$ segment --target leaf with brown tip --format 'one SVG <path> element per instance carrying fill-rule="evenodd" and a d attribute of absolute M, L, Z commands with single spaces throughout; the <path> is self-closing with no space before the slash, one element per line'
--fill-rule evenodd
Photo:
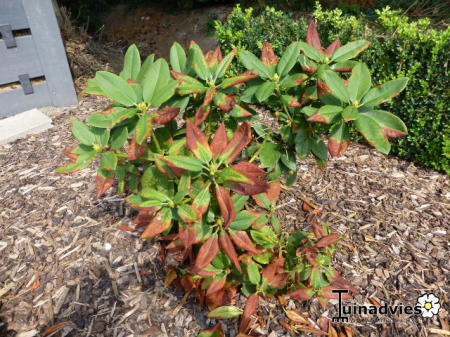
<path fill-rule="evenodd" d="M 272 203 L 274 203 L 278 201 L 280 196 L 281 190 L 281 183 L 279 182 L 273 182 L 269 184 L 268 183 L 268 188 L 267 192 L 264 193 L 265 197 Z M 253 198 L 259 207 L 265 208 L 264 204 L 258 195 L 253 195 Z"/>
<path fill-rule="evenodd" d="M 199 125 L 205 121 L 208 116 L 210 112 L 210 106 L 207 106 L 201 105 L 196 112 L 194 117 L 194 121 L 196 125 Z"/>
<path fill-rule="evenodd" d="M 260 252 L 255 246 L 254 244 L 248 235 L 247 232 L 243 231 L 231 231 L 230 229 L 229 233 L 232 240 L 236 246 L 253 254 L 259 254 Z"/>
<path fill-rule="evenodd" d="M 217 279 L 213 279 L 208 288 L 206 294 L 206 296 L 208 296 L 223 289 L 226 283 L 226 278 L 215 278 Z"/>
<path fill-rule="evenodd" d="M 142 239 L 151 238 L 166 231 L 166 230 L 170 228 L 172 221 L 172 213 L 170 209 L 166 208 L 162 208 L 156 215 L 149 224 L 141 236 Z"/>
<path fill-rule="evenodd" d="M 231 162 L 238 157 L 242 150 L 251 142 L 252 138 L 251 127 L 249 122 L 245 121 L 239 127 L 235 132 L 233 137 L 224 150 L 223 157 L 229 162 Z"/>
<path fill-rule="evenodd" d="M 202 159 L 205 154 L 209 155 L 210 159 L 212 155 L 206 135 L 192 122 L 190 120 L 186 120 L 186 136 L 187 146 L 190 151 L 192 151 L 196 158 Z"/>
<path fill-rule="evenodd" d="M 333 244 L 338 240 L 340 236 L 338 234 L 334 233 L 334 234 L 327 235 L 323 237 L 316 243 L 316 247 L 325 247 L 329 246 Z"/>
<path fill-rule="evenodd" d="M 235 192 L 245 195 L 254 195 L 266 192 L 269 188 L 269 186 L 261 177 L 265 175 L 265 171 L 254 164 L 249 162 L 241 162 L 232 166 L 232 169 L 240 173 L 250 179 L 251 181 L 250 183 L 244 182 L 235 182 L 230 184 L 231 189 Z"/>
<path fill-rule="evenodd" d="M 100 174 L 98 174 L 96 178 L 96 186 L 97 196 L 99 197 L 103 195 L 107 190 L 113 186 L 114 182 L 114 178 L 112 177 L 105 177 Z"/>
<path fill-rule="evenodd" d="M 342 46 L 340 39 L 337 39 L 331 43 L 325 51 L 324 53 L 327 55 L 331 56 L 334 52 L 334 51 Z"/>
<path fill-rule="evenodd" d="M 143 156 L 146 152 L 147 151 L 147 147 L 143 145 L 139 145 L 136 141 L 135 139 L 131 139 L 130 143 L 129 144 L 129 148 L 127 152 L 128 157 L 126 158 L 129 160 L 136 160 Z"/>
<path fill-rule="evenodd" d="M 294 297 L 301 300 L 307 300 L 311 299 L 315 292 L 314 291 L 312 288 L 300 288 L 296 290 L 285 295 L 292 297 Z"/>

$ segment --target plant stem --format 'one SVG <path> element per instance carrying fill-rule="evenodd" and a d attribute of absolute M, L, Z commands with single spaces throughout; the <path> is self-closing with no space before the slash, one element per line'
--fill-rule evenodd
<path fill-rule="evenodd" d="M 158 140 L 156 136 L 155 132 L 153 132 L 153 136 L 152 139 L 154 142 L 157 149 L 158 153 L 161 153 L 162 151 Z"/>
<path fill-rule="evenodd" d="M 256 152 L 254 154 L 249 161 L 251 163 L 256 160 L 259 155 L 259 154 L 264 146 L 267 142 L 269 137 L 267 135 L 267 133 L 263 142 Z"/>

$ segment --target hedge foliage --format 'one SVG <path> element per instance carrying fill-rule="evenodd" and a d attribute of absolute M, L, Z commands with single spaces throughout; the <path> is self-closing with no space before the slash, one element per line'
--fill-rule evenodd
<path fill-rule="evenodd" d="M 394 142 L 392 152 L 406 158 L 450 174 L 450 143 L 449 84 L 447 64 L 450 47 L 450 29 L 443 30 L 432 28 L 430 20 L 426 18 L 413 21 L 388 7 L 376 11 L 377 17 L 376 21 L 370 24 L 365 18 L 346 15 L 339 9 L 323 10 L 320 4 L 316 2 L 316 8 L 312 15 L 320 22 L 319 32 L 324 45 L 331 43 L 334 39 L 339 38 L 343 44 L 353 40 L 364 39 L 371 41 L 371 48 L 361 55 L 359 60 L 366 63 L 371 71 L 374 83 L 382 83 L 395 78 L 405 76 L 410 78 L 410 82 L 402 94 L 392 100 L 388 109 L 404 120 L 409 130 L 408 136 Z M 268 7 L 256 16 L 252 8 L 243 9 L 237 5 L 224 23 L 216 22 L 216 35 L 222 47 L 227 51 L 237 47 L 258 54 L 264 42 L 270 42 L 279 55 L 291 41 L 306 39 L 307 20 L 303 18 L 296 19 L 291 15 Z"/>

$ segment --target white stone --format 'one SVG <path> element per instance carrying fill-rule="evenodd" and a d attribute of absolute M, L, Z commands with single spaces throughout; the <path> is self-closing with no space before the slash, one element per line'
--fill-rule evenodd
<path fill-rule="evenodd" d="M 13 141 L 17 139 L 25 137 L 31 134 L 35 134 L 40 133 L 52 127 L 52 120 L 40 111 L 37 109 L 33 109 L 15 115 L 10 117 L 6 118 L 0 120 L 0 144 L 5 144 Z"/>

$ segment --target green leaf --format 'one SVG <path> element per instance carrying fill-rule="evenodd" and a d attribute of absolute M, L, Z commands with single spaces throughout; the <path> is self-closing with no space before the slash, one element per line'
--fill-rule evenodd
<path fill-rule="evenodd" d="M 328 158 L 328 151 L 327 147 L 323 141 L 319 138 L 314 141 L 310 142 L 311 146 L 311 149 L 314 155 L 320 159 L 326 161 Z"/>
<path fill-rule="evenodd" d="M 311 144 L 310 139 L 305 128 L 300 128 L 297 132 L 295 140 L 295 147 L 297 155 L 302 159 L 306 158 L 310 152 L 311 150 Z"/>
<path fill-rule="evenodd" d="M 359 41 L 354 41 L 347 44 L 341 47 L 334 52 L 332 56 L 332 60 L 336 62 L 339 62 L 351 59 L 355 57 L 360 53 L 369 47 L 370 43 L 369 41 L 365 40 L 357 40 Z"/>
<path fill-rule="evenodd" d="M 124 62 L 124 66 L 122 71 L 119 76 L 125 80 L 131 79 L 136 81 L 140 72 L 141 66 L 141 60 L 140 56 L 139 51 L 135 44 L 132 44 L 128 49 L 125 55 Z"/>
<path fill-rule="evenodd" d="M 301 73 L 296 73 L 298 74 L 293 74 L 289 76 L 284 77 L 280 84 L 282 88 L 287 89 L 295 87 L 299 85 L 308 79 L 308 75 Z"/>
<path fill-rule="evenodd" d="M 178 84 L 177 81 L 173 80 L 169 80 L 169 82 L 165 85 L 159 88 L 156 88 L 154 95 L 151 102 L 152 106 L 158 107 L 171 98 L 174 94 Z"/>
<path fill-rule="evenodd" d="M 325 71 L 323 74 L 323 78 L 328 87 L 331 89 L 331 94 L 343 102 L 348 102 L 349 100 L 349 92 L 343 81 L 335 72 L 331 71 Z"/>
<path fill-rule="evenodd" d="M 311 285 L 316 289 L 320 289 L 325 287 L 329 285 L 329 283 L 326 279 L 326 278 L 320 268 L 316 267 L 318 268 L 312 268 L 311 276 L 310 281 L 311 279 Z"/>
<path fill-rule="evenodd" d="M 207 188 L 206 186 L 200 193 L 198 193 L 193 202 L 192 207 L 196 210 L 200 210 L 203 212 L 208 206 L 210 202 L 211 196 L 210 192 L 209 191 L 209 184 Z"/>
<path fill-rule="evenodd" d="M 230 52 L 223 58 L 221 62 L 218 66 L 215 72 L 214 77 L 215 80 L 222 78 L 227 70 L 231 64 L 235 55 L 235 52 Z"/>
<path fill-rule="evenodd" d="M 170 50 L 170 62 L 172 69 L 178 72 L 183 73 L 185 72 L 186 68 L 186 63 L 187 59 L 186 54 L 183 48 L 178 42 L 174 42 Z"/>
<path fill-rule="evenodd" d="M 273 75 L 270 69 L 263 64 L 261 60 L 258 59 L 255 55 L 248 51 L 244 50 L 243 50 L 239 52 L 239 57 L 241 62 L 248 70 L 252 70 L 254 74 L 258 74 L 259 75 L 263 78 L 271 78 Z"/>
<path fill-rule="evenodd" d="M 260 85 L 255 94 L 255 96 L 258 100 L 259 102 L 263 102 L 265 101 L 273 94 L 276 87 L 276 85 L 274 82 L 270 81 L 268 82 L 266 82 L 261 85 Z"/>
<path fill-rule="evenodd" d="M 103 153 L 100 163 L 100 167 L 102 170 L 113 171 L 116 169 L 118 160 L 117 157 L 114 152 L 110 151 L 108 151 Z"/>
<path fill-rule="evenodd" d="M 352 106 L 347 106 L 344 110 L 343 109 L 342 116 L 345 121 L 349 121 L 356 120 L 359 118 L 359 111 L 356 107 Z"/>
<path fill-rule="evenodd" d="M 244 207 L 246 203 L 249 198 L 250 197 L 246 195 L 234 194 L 232 197 L 233 203 L 235 207 L 236 212 L 237 212 L 241 211 Z"/>
<path fill-rule="evenodd" d="M 233 318 L 237 317 L 243 314 L 243 310 L 235 306 L 222 306 L 215 309 L 208 314 L 209 319 L 210 318 L 220 318 L 224 319 Z"/>
<path fill-rule="evenodd" d="M 186 204 L 182 204 L 178 206 L 177 210 L 178 214 L 183 221 L 188 222 L 192 222 L 196 221 L 199 215 L 197 213 L 192 207 Z"/>
<path fill-rule="evenodd" d="M 366 64 L 362 63 L 358 63 L 353 69 L 351 75 L 349 79 L 348 89 L 350 101 L 354 102 L 355 101 L 360 101 L 363 96 L 365 95 L 372 85 L 371 80 L 371 76 L 368 68 Z"/>
<path fill-rule="evenodd" d="M 152 131 L 151 119 L 150 115 L 146 114 L 145 114 L 141 116 L 140 117 L 135 128 L 135 138 L 136 142 L 140 145 L 149 137 Z"/>
<path fill-rule="evenodd" d="M 197 172 L 202 170 L 202 162 L 196 158 L 184 156 L 166 156 L 164 159 L 179 168 L 184 169 L 188 171 Z"/>
<path fill-rule="evenodd" d="M 261 275 L 257 264 L 255 263 L 251 263 L 247 265 L 247 272 L 249 279 L 251 283 L 257 285 L 260 283 L 261 279 Z"/>
<path fill-rule="evenodd" d="M 389 153 L 391 147 L 383 130 L 382 126 L 379 125 L 378 122 L 366 114 L 363 113 L 359 115 L 359 119 L 354 122 L 357 130 L 362 134 L 369 144 L 373 146 L 379 151 L 385 154 Z"/>
<path fill-rule="evenodd" d="M 289 152 L 285 154 L 282 154 L 280 158 L 282 163 L 290 170 L 296 171 L 297 169 L 296 163 L 296 159 L 295 155 L 291 152 Z"/>
<path fill-rule="evenodd" d="M 281 156 L 279 145 L 274 143 L 269 142 L 265 144 L 264 145 L 260 151 L 259 158 L 261 163 L 261 167 L 264 168 L 271 168 L 275 167 L 276 163 L 277 163 Z"/>
<path fill-rule="evenodd" d="M 306 43 L 301 41 L 302 42 L 298 42 L 300 49 L 307 57 L 317 62 L 321 62 L 324 60 L 325 56 L 318 51 L 317 49 L 310 45 Z"/>
<path fill-rule="evenodd" d="M 91 131 L 95 136 L 94 144 L 100 145 L 103 148 L 107 146 L 109 141 L 110 135 L 110 131 L 109 129 L 99 128 L 93 127 L 95 128 L 91 128 Z"/>
<path fill-rule="evenodd" d="M 300 49 L 301 45 L 297 42 L 293 42 L 286 48 L 277 66 L 277 72 L 280 77 L 283 77 L 289 73 L 289 72 L 294 66 L 298 59 L 298 56 L 300 52 Z"/>
<path fill-rule="evenodd" d="M 190 49 L 192 53 L 192 66 L 197 75 L 202 79 L 206 81 L 210 80 L 212 75 L 209 69 L 205 59 L 202 51 L 198 44 L 194 43 L 190 45 Z"/>
<path fill-rule="evenodd" d="M 265 248 L 270 249 L 274 247 L 277 241 L 277 239 L 276 235 L 271 228 L 267 226 L 257 230 L 251 230 L 250 232 L 251 236 L 255 242 Z"/>
<path fill-rule="evenodd" d="M 246 210 L 243 210 L 238 213 L 235 220 L 230 224 L 230 228 L 234 230 L 245 230 L 249 228 L 256 219 L 256 216 L 254 215 L 250 212 Z"/>
<path fill-rule="evenodd" d="M 125 144 L 128 137 L 128 131 L 127 127 L 123 126 L 125 127 L 119 127 L 113 130 L 111 134 L 111 141 L 110 146 L 111 144 L 111 149 L 116 150 L 118 150 L 122 148 Z"/>
<path fill-rule="evenodd" d="M 271 252 L 266 252 L 258 255 L 254 255 L 252 259 L 261 264 L 269 264 L 271 261 L 273 257 L 273 253 Z"/>
<path fill-rule="evenodd" d="M 372 106 L 380 104 L 383 101 L 387 99 L 395 96 L 401 92 L 406 86 L 410 78 L 403 77 L 398 79 L 389 81 L 385 83 L 379 87 L 372 88 L 362 99 L 361 104 L 365 106 Z"/>
<path fill-rule="evenodd" d="M 181 202 L 184 197 L 188 194 L 190 188 L 191 182 L 191 177 L 189 173 L 184 173 L 181 177 L 178 183 L 178 189 L 176 194 L 174 198 L 174 202 L 177 203 Z"/>
<path fill-rule="evenodd" d="M 72 132 L 75 138 L 81 143 L 87 145 L 92 145 L 95 143 L 96 137 L 95 135 L 87 125 L 82 122 L 78 120 L 72 120 Z"/>
<path fill-rule="evenodd" d="M 226 181 L 241 182 L 246 183 L 250 183 L 251 181 L 248 177 L 241 173 L 237 171 L 236 171 L 230 167 L 226 167 L 223 169 L 219 171 L 218 177 L 219 183 L 222 183 Z"/>
<path fill-rule="evenodd" d="M 125 106 L 134 106 L 137 102 L 137 97 L 135 92 L 131 86 L 122 78 L 114 74 L 104 71 L 100 71 L 96 73 L 96 81 L 102 91 L 108 97 Z"/>
<path fill-rule="evenodd" d="M 159 106 L 153 103 L 154 100 L 160 100 L 158 96 L 164 93 L 162 88 L 165 88 L 168 83 L 172 80 L 170 76 L 169 68 L 167 62 L 163 59 L 159 59 L 150 66 L 150 67 L 143 83 L 143 97 L 144 101 L 148 102 L 152 106 Z"/>
<path fill-rule="evenodd" d="M 150 67 L 153 65 L 155 56 L 156 55 L 152 54 L 148 56 L 142 65 L 139 73 L 137 78 L 137 82 L 142 83 L 143 83 L 148 75 Z"/>
<path fill-rule="evenodd" d="M 166 202 L 170 200 L 171 200 L 166 194 L 156 190 L 152 188 L 143 188 L 140 194 L 145 198 L 152 200 L 156 200 L 162 202 Z"/>
<path fill-rule="evenodd" d="M 86 121 L 91 125 L 95 127 L 102 128 L 111 128 L 125 120 L 129 119 L 135 116 L 137 112 L 137 110 L 133 108 L 114 107 L 102 112 L 97 112 L 88 117 Z"/>

